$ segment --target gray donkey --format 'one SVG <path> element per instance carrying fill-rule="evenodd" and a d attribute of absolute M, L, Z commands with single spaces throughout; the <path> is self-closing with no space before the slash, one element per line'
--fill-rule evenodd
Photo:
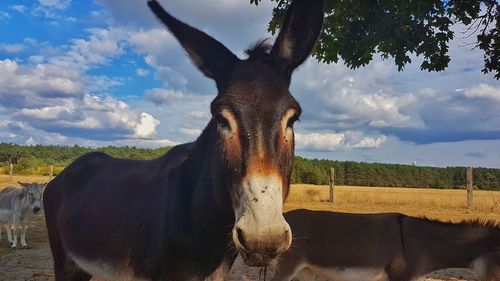
<path fill-rule="evenodd" d="M 46 184 L 30 183 L 19 183 L 23 188 L 8 187 L 0 191 L 0 238 L 1 236 L 2 226 L 7 224 L 7 232 L 8 240 L 12 248 L 17 247 L 17 236 L 20 230 L 21 232 L 20 243 L 23 248 L 28 246 L 26 242 L 26 233 L 28 226 L 28 220 L 31 215 L 39 212 L 41 208 L 41 201 L 43 190 Z M 11 235 L 11 229 L 13 233 Z"/>

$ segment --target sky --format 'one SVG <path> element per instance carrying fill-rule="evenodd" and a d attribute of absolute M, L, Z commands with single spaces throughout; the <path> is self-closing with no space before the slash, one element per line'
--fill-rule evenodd
<path fill-rule="evenodd" d="M 156 147 L 194 141 L 211 117 L 208 105 L 217 93 L 214 82 L 201 74 L 192 64 L 178 43 L 147 9 L 145 0 L 28 0 L 24 1 L 1 0 L 0 8 L 0 143 L 100 146 L 114 145 L 121 146 Z M 366 67 L 352 70 L 341 64 L 320 64 L 313 58 L 306 61 L 293 75 L 290 90 L 302 106 L 303 112 L 300 123 L 296 124 L 296 155 L 313 158 L 438 166 L 479 166 L 500 168 L 500 82 L 482 73 L 483 59 L 481 51 L 465 44 L 472 39 L 463 38 L 461 27 L 455 25 L 456 37 L 450 44 L 451 64 L 445 71 L 428 73 L 419 70 L 420 58 L 414 57 L 404 71 L 398 72 L 392 60 L 377 58 Z M 274 2 L 264 1 L 257 7 L 244 0 L 203 1 L 199 0 L 160 0 L 164 7 L 175 16 L 213 36 L 241 58 L 245 58 L 244 51 L 258 39 L 274 37 L 266 30 Z"/>

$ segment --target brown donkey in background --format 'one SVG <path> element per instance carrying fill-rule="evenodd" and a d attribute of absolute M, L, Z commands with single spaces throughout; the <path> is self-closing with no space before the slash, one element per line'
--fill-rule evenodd
<path fill-rule="evenodd" d="M 278 255 L 287 249 L 291 242 L 291 231 L 282 214 L 282 203 L 288 192 L 294 156 L 294 139 L 293 124 L 301 113 L 300 106 L 288 90 L 292 73 L 309 55 L 321 30 L 323 15 L 323 2 L 319 0 L 295 0 L 288 9 L 282 28 L 272 49 L 262 42 L 248 52 L 249 58 L 241 60 L 219 42 L 208 35 L 178 20 L 165 11 L 156 1 L 149 1 L 148 5 L 154 13 L 179 41 L 196 66 L 207 76 L 216 82 L 218 93 L 211 105 L 212 118 L 196 142 L 177 146 L 164 156 L 150 161 L 140 161 L 116 159 L 102 153 L 90 153 L 79 158 L 48 184 L 44 194 L 44 204 L 50 244 L 53 256 L 56 280 L 88 280 L 93 276 L 109 280 L 224 280 L 237 254 L 241 254 L 246 264 L 253 266 L 266 266 Z"/>
<path fill-rule="evenodd" d="M 285 214 L 285 218 L 292 228 L 294 239 L 291 248 L 279 257 L 275 276 L 271 281 L 289 281 L 295 277 L 301 281 L 312 281 L 315 275 L 337 281 L 407 281 L 414 280 L 435 270 L 447 268 L 471 268 L 481 281 L 500 281 L 500 226 L 493 222 L 484 222 L 474 221 L 458 223 L 447 223 L 421 218 L 410 217 L 400 214 L 355 214 L 302 210 L 296 210 Z"/>

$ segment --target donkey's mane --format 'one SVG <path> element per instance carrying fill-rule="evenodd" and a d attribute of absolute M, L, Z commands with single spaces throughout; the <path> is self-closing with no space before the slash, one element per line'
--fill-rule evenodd
<path fill-rule="evenodd" d="M 481 226 L 495 229 L 500 231 L 500 222 L 495 221 L 491 220 L 479 219 L 474 219 L 470 220 L 467 220 L 463 222 L 466 225 L 470 225 Z"/>
<path fill-rule="evenodd" d="M 422 219 L 432 223 L 443 224 L 450 224 L 458 226 L 467 227 L 482 227 L 489 228 L 491 229 L 500 231 L 500 222 L 494 221 L 495 220 L 479 219 L 471 219 L 463 220 L 459 222 L 455 222 L 448 220 L 442 220 L 434 219 L 423 216 L 417 218 Z"/>
<path fill-rule="evenodd" d="M 268 57 L 270 53 L 272 48 L 272 44 L 269 42 L 269 38 L 265 38 L 259 40 L 252 44 L 249 48 L 245 50 L 245 54 L 249 55 L 248 56 L 248 59 L 253 60 L 266 58 Z"/>

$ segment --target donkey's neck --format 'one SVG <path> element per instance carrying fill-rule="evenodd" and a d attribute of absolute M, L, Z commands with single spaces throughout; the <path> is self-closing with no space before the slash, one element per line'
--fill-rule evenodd
<path fill-rule="evenodd" d="M 500 238 L 500 229 L 476 222 L 470 222 L 456 224 L 439 222 L 425 219 L 408 218 L 406 228 L 406 237 L 411 237 L 405 239 L 408 244 L 410 253 L 416 260 L 420 262 L 420 268 L 426 273 L 445 268 L 469 268 L 473 266 L 473 262 L 486 255 L 494 251 L 499 251 L 498 242 Z"/>
<path fill-rule="evenodd" d="M 186 235 L 209 231 L 209 233 L 203 233 L 204 236 L 221 227 L 234 223 L 234 213 L 225 187 L 214 184 L 212 167 L 220 165 L 214 162 L 213 152 L 214 148 L 210 140 L 210 135 L 204 132 L 198 139 L 187 147 L 186 158 L 180 166 L 169 172 L 178 184 L 173 185 L 177 189 L 175 192 L 177 198 L 170 198 L 170 208 L 174 209 L 175 216 L 170 217 L 179 224 L 190 225 L 191 229 L 185 229 L 188 233 L 183 233 Z"/>
<path fill-rule="evenodd" d="M 177 198 L 171 198 L 171 206 L 175 211 L 169 213 L 174 214 L 169 218 L 174 221 L 181 234 L 177 236 L 176 240 L 183 244 L 189 249 L 187 255 L 196 262 L 190 266 L 190 274 L 194 274 L 201 280 L 223 280 L 236 257 L 236 252 L 231 245 L 231 234 L 234 223 L 234 213 L 224 187 L 214 185 L 212 167 L 217 165 L 214 161 L 213 153 L 215 146 L 210 131 L 206 129 L 198 139 L 189 146 L 186 159 L 180 167 L 172 172 L 176 178 L 182 180 L 182 184 L 177 184 L 178 189 L 176 193 L 181 195 Z"/>

